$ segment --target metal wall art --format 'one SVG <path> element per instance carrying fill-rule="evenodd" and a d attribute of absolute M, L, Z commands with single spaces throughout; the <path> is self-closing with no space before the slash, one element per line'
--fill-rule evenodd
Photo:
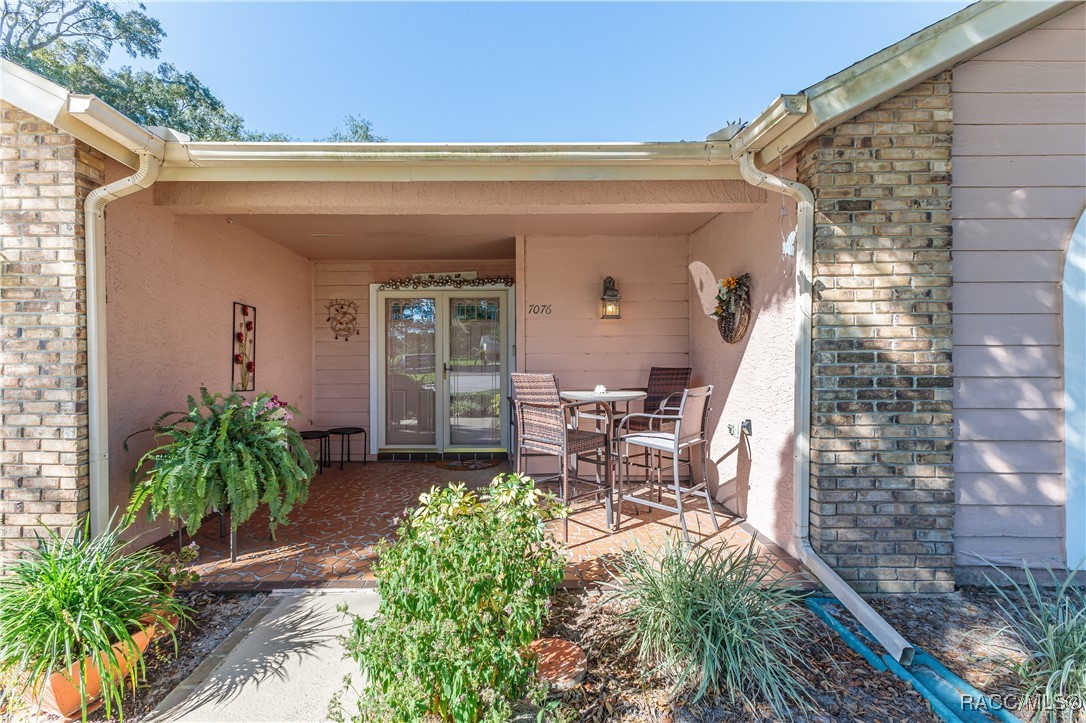
<path fill-rule="evenodd" d="M 511 288 L 514 284 L 513 278 L 508 276 L 499 276 L 468 279 L 459 277 L 442 275 L 429 278 L 419 278 L 393 279 L 380 286 L 380 290 L 395 290 L 420 289 L 440 287 L 463 288 L 479 287 L 495 285 L 503 285 Z"/>
<path fill-rule="evenodd" d="M 337 340 L 342 337 L 345 342 L 351 337 L 360 333 L 358 326 L 358 307 L 355 302 L 341 299 L 333 299 L 326 306 L 329 315 L 326 320 L 330 325 Z"/>
<path fill-rule="evenodd" d="M 231 388 L 235 391 L 253 391 L 255 387 L 255 372 L 256 308 L 236 301 L 233 306 L 232 363 L 232 373 Z"/>

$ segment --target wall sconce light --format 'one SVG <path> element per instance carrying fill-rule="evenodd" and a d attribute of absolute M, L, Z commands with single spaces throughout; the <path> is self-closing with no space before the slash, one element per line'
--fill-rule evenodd
<path fill-rule="evenodd" d="M 601 298 L 601 306 L 602 308 L 601 319 L 621 319 L 621 314 L 620 303 L 621 297 L 616 287 L 613 277 L 607 276 L 603 282 L 603 294 Z"/>

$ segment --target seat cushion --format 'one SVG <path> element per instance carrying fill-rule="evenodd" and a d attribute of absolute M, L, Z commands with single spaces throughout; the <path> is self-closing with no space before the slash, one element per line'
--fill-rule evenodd
<path fill-rule="evenodd" d="M 620 444 L 626 444 L 639 446 L 667 451 L 675 448 L 675 438 L 673 432 L 655 432 L 645 431 L 626 434 L 619 438 Z"/>

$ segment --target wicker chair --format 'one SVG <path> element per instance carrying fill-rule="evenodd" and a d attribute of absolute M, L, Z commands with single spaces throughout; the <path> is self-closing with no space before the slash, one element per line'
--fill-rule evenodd
<path fill-rule="evenodd" d="M 583 431 L 573 428 L 573 413 L 586 405 L 600 406 L 594 402 L 562 402 L 554 374 L 538 374 L 513 373 L 511 377 L 516 423 L 516 470 L 522 472 L 525 457 L 530 453 L 539 453 L 558 457 L 560 461 L 560 482 L 559 497 L 565 505 L 589 496 L 604 497 L 608 527 L 612 525 L 611 472 L 608 455 L 608 435 L 604 432 Z M 604 481 L 577 477 L 577 463 L 595 457 L 595 464 L 604 466 Z M 575 487 L 578 482 L 591 487 L 590 491 L 576 494 Z M 564 520 L 564 539 L 568 541 L 568 514 Z"/>
<path fill-rule="evenodd" d="M 705 497 L 715 530 L 719 528 L 711 497 L 708 491 L 707 464 L 708 449 L 706 431 L 709 403 L 713 389 L 711 385 L 685 390 L 674 414 L 670 409 L 654 414 L 637 413 L 628 415 L 618 423 L 616 441 L 620 457 L 628 458 L 631 446 L 671 455 L 671 465 L 667 469 L 671 472 L 675 498 L 674 506 L 663 503 L 659 495 L 656 500 L 625 494 L 625 480 L 620 469 L 617 485 L 618 495 L 618 511 L 616 517 L 616 530 L 620 526 L 624 500 L 628 497 L 632 504 L 678 513 L 685 540 L 690 539 L 685 519 L 682 500 L 685 494 Z M 701 455 L 702 482 L 694 485 L 692 458 L 695 447 Z M 685 487 L 680 484 L 679 469 L 684 466 L 689 466 L 691 484 Z M 640 426 L 643 421 L 645 425 L 643 430 L 629 429 L 634 423 Z M 651 478 L 640 484 L 651 490 Z M 691 460 L 683 461 L 683 452 L 690 452 Z"/>
<path fill-rule="evenodd" d="M 692 368 L 651 367 L 647 384 L 644 390 L 647 394 L 643 406 L 643 411 L 648 414 L 655 414 L 662 411 L 676 409 L 677 400 L 689 386 L 692 374 Z M 638 417 L 636 422 L 631 423 L 637 425 L 629 428 L 645 430 L 649 429 L 652 421 Z"/>

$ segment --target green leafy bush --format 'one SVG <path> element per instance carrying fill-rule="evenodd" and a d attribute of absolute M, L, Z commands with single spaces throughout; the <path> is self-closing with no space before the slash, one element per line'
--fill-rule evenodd
<path fill-rule="evenodd" d="M 726 694 L 731 702 L 768 703 L 778 716 L 787 717 L 792 708 L 806 708 L 808 699 L 799 673 L 806 665 L 792 645 L 802 634 L 799 594 L 778 578 L 772 579 L 776 561 L 761 551 L 753 540 L 746 547 L 692 546 L 671 538 L 651 557 L 640 550 L 625 553 L 618 561 L 617 570 L 622 581 L 604 601 L 619 606 L 618 619 L 629 635 L 624 650 L 634 650 L 650 675 L 662 674 L 673 682 L 672 696 L 687 694 L 693 703 L 710 694 Z"/>
<path fill-rule="evenodd" d="M 989 580 L 998 595 L 996 603 L 1006 627 L 1001 632 L 1010 636 L 1027 654 L 1023 659 L 1016 651 L 999 656 L 999 663 L 1013 672 L 1024 686 L 1023 698 L 1038 701 L 1038 718 L 1049 720 L 1071 720 L 1081 713 L 1080 706 L 1086 699 L 1086 590 L 1076 585 L 1076 570 L 1061 579 L 1051 568 L 1047 570 L 1052 585 L 1043 588 L 1029 567 L 1023 567 L 1024 582 L 1019 582 L 1000 569 L 999 581 Z"/>
<path fill-rule="evenodd" d="M 525 694 L 536 664 L 527 647 L 537 636 L 550 605 L 549 597 L 563 577 L 564 557 L 546 531 L 545 521 L 563 513 L 552 496 L 539 491 L 530 478 L 499 474 L 480 495 L 459 484 L 429 491 L 398 529 L 398 540 L 382 546 L 374 569 L 382 602 L 374 619 L 355 618 L 343 644 L 367 678 L 354 721 L 418 721 L 428 714 L 452 721 L 504 720 L 511 702 Z"/>
<path fill-rule="evenodd" d="M 174 636 L 173 616 L 188 618 L 189 609 L 172 596 L 174 582 L 169 575 L 170 561 L 152 547 L 127 553 L 118 528 L 112 528 L 93 538 L 86 531 L 62 537 L 50 530 L 35 549 L 29 549 L 0 576 L 0 679 L 8 681 L 4 695 L 19 695 L 28 690 L 33 691 L 50 673 L 67 670 L 70 666 L 92 656 L 109 664 L 100 665 L 106 717 L 112 717 L 114 709 L 123 717 L 120 703 L 124 693 L 124 679 L 117 670 L 118 653 L 113 647 L 114 643 L 136 650 L 132 636 L 151 622 Z M 132 687 L 144 672 L 144 662 L 140 657 L 132 673 Z M 81 665 L 78 680 L 73 680 L 82 694 L 86 689 L 86 674 Z M 85 721 L 87 710 L 85 699 L 82 714 Z"/>
<path fill-rule="evenodd" d="M 316 468 L 298 433 L 287 424 L 297 410 L 266 393 L 258 394 L 250 404 L 240 395 L 211 394 L 202 387 L 200 402 L 189 396 L 187 412 L 167 412 L 150 427 L 156 438 L 167 440 L 145 453 L 133 471 L 133 492 L 125 518 L 128 522 L 146 505 L 151 519 L 164 512 L 185 522 L 190 534 L 196 533 L 209 506 L 229 511 L 233 529 L 251 517 L 261 503 L 267 505 L 270 530 L 273 536 L 277 525 L 286 523 L 293 507 L 308 500 L 308 485 Z M 178 418 L 165 424 L 167 418 Z"/>

